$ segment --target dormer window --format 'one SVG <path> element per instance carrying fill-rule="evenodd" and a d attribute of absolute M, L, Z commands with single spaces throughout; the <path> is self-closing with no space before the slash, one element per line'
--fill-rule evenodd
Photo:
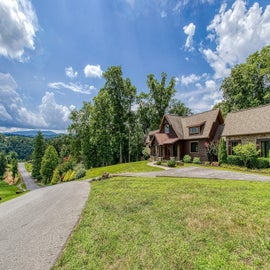
<path fill-rule="evenodd" d="M 165 124 L 164 128 L 164 132 L 167 134 L 169 134 L 170 130 L 170 128 L 169 124 Z"/>
<path fill-rule="evenodd" d="M 189 134 L 191 135 L 195 134 L 199 134 L 199 127 L 189 127 Z"/>

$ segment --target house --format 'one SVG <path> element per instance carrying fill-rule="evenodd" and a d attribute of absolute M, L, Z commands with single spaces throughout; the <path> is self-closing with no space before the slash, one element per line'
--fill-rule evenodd
<path fill-rule="evenodd" d="M 262 157 L 269 157 L 270 143 L 270 104 L 262 106 L 239 111 L 238 112 L 228 113 L 225 122 L 225 127 L 222 136 L 225 140 L 227 146 L 228 154 L 233 154 L 233 147 L 240 143 L 245 144 L 251 142 L 257 145 L 257 149 L 261 150 L 260 152 Z"/>
<path fill-rule="evenodd" d="M 165 115 L 162 120 L 159 131 L 152 132 L 150 145 L 151 153 L 151 158 L 155 160 L 160 159 L 168 160 L 172 157 L 176 157 L 176 160 L 181 160 L 187 154 L 193 158 L 195 157 L 199 157 L 201 161 L 207 161 L 207 156 L 205 144 L 210 142 L 219 140 L 224 126 L 224 121 L 219 109 L 209 111 L 184 117 L 182 117 L 171 115 Z"/>

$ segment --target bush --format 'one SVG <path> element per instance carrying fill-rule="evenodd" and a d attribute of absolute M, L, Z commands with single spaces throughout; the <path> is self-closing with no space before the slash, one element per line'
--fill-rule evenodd
<path fill-rule="evenodd" d="M 74 171 L 70 169 L 64 176 L 63 181 L 64 182 L 70 181 L 70 178 L 73 172 Z"/>
<path fill-rule="evenodd" d="M 79 171 L 76 171 L 75 179 L 79 179 L 85 176 L 86 174 L 86 170 L 84 168 L 80 168 L 80 169 L 77 170 Z"/>
<path fill-rule="evenodd" d="M 258 157 L 259 151 L 256 150 L 256 145 L 253 143 L 248 143 L 246 144 L 242 144 L 244 145 L 238 144 L 237 146 L 233 147 L 233 150 L 240 159 L 245 167 L 249 167 L 252 165 L 252 161 Z"/>
<path fill-rule="evenodd" d="M 169 161 L 168 159 L 167 166 L 170 167 L 175 167 L 176 165 L 176 160 L 174 159 L 170 159 Z"/>
<path fill-rule="evenodd" d="M 53 175 L 51 182 L 52 185 L 56 184 L 61 182 L 60 173 L 58 169 L 55 169 Z"/>
<path fill-rule="evenodd" d="M 200 163 L 200 158 L 198 157 L 194 157 L 193 159 L 193 163 L 196 164 L 200 164 L 201 162 Z"/>
<path fill-rule="evenodd" d="M 227 158 L 227 164 L 230 165 L 238 166 L 242 166 L 243 164 L 239 156 L 233 155 L 228 155 Z"/>
<path fill-rule="evenodd" d="M 186 163 L 191 163 L 192 159 L 191 156 L 187 155 L 186 154 L 183 158 L 183 162 Z"/>
<path fill-rule="evenodd" d="M 157 160 L 159 161 L 156 161 L 156 165 L 161 165 L 162 161 L 161 163 L 161 160 Z"/>
<path fill-rule="evenodd" d="M 219 164 L 222 164 L 227 162 L 227 153 L 226 144 L 223 138 L 222 138 L 219 143 L 218 148 L 218 160 Z"/>
<path fill-rule="evenodd" d="M 258 158 L 256 161 L 257 165 L 256 163 L 256 168 L 261 169 L 265 169 L 270 167 L 269 160 L 268 158 Z"/>

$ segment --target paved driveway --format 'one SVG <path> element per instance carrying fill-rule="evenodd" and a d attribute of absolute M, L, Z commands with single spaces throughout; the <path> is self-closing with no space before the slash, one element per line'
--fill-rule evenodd
<path fill-rule="evenodd" d="M 0 204 L 0 269 L 11 270 L 23 269 L 40 270 L 45 270 L 50 269 L 61 252 L 69 236 L 80 217 L 82 209 L 83 209 L 90 192 L 90 184 L 86 182 L 79 182 L 76 181 L 57 185 L 34 190 L 24 195 Z"/>
<path fill-rule="evenodd" d="M 264 176 L 255 174 L 251 174 L 239 172 L 234 172 L 223 170 L 218 170 L 209 168 L 197 167 L 189 166 L 191 167 L 185 167 L 170 169 L 162 171 L 145 173 L 125 173 L 120 175 L 129 176 L 136 176 L 153 177 L 157 176 L 176 177 L 204 178 L 221 179 L 236 180 L 257 181 L 270 182 L 270 175 L 268 176 Z"/>
<path fill-rule="evenodd" d="M 39 186 L 35 183 L 33 178 L 32 178 L 30 173 L 25 169 L 25 164 L 23 163 L 19 163 L 18 166 L 18 170 L 21 175 L 21 177 L 22 177 L 27 189 L 30 190 L 34 190 L 39 188 Z"/>

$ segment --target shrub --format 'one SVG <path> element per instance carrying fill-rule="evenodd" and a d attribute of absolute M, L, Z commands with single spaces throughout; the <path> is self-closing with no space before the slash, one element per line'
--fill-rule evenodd
<path fill-rule="evenodd" d="M 227 158 L 227 164 L 229 165 L 242 166 L 243 164 L 240 158 L 238 157 L 240 156 L 232 155 L 228 155 Z"/>
<path fill-rule="evenodd" d="M 243 145 L 239 144 L 233 148 L 233 149 L 237 156 L 239 156 L 240 160 L 242 161 L 244 166 L 246 167 L 250 167 L 252 165 L 252 161 L 253 159 L 258 157 L 258 153 L 259 153 L 256 149 L 256 145 L 253 143 L 248 143 Z"/>
<path fill-rule="evenodd" d="M 58 169 L 55 169 L 53 175 L 51 182 L 52 185 L 56 184 L 61 182 L 60 173 Z"/>
<path fill-rule="evenodd" d="M 186 154 L 183 158 L 183 162 L 186 163 L 191 163 L 192 159 L 191 156 L 187 155 Z"/>
<path fill-rule="evenodd" d="M 214 161 L 217 161 L 218 159 L 218 144 L 214 141 L 213 141 L 209 143 L 207 142 L 205 142 L 204 147 L 205 145 L 208 160 L 210 163 Z"/>
<path fill-rule="evenodd" d="M 170 159 L 169 161 L 168 159 L 167 166 L 170 167 L 175 167 L 176 165 L 176 160 L 174 159 Z"/>
<path fill-rule="evenodd" d="M 159 161 L 156 161 L 156 165 L 161 165 L 161 160 L 157 160 Z"/>
<path fill-rule="evenodd" d="M 64 174 L 63 182 L 66 182 L 70 180 L 70 177 L 73 171 L 71 169 L 67 172 L 66 172 L 65 176 Z"/>
<path fill-rule="evenodd" d="M 219 164 L 222 164 L 227 162 L 227 155 L 226 144 L 223 138 L 220 141 L 219 145 L 218 146 L 218 158 Z"/>
<path fill-rule="evenodd" d="M 269 160 L 268 158 L 258 158 L 256 161 L 257 165 L 256 163 L 256 168 L 261 169 L 265 169 L 270 167 Z"/>
<path fill-rule="evenodd" d="M 149 151 L 146 147 L 142 150 L 142 154 L 145 160 L 148 160 L 150 158 Z"/>
<path fill-rule="evenodd" d="M 200 164 L 201 162 L 200 163 L 200 158 L 198 157 L 194 157 L 193 159 L 193 163 L 196 164 Z"/>
<path fill-rule="evenodd" d="M 83 168 L 81 168 L 77 170 L 75 175 L 75 179 L 79 179 L 85 176 L 86 174 L 86 170 Z"/>

